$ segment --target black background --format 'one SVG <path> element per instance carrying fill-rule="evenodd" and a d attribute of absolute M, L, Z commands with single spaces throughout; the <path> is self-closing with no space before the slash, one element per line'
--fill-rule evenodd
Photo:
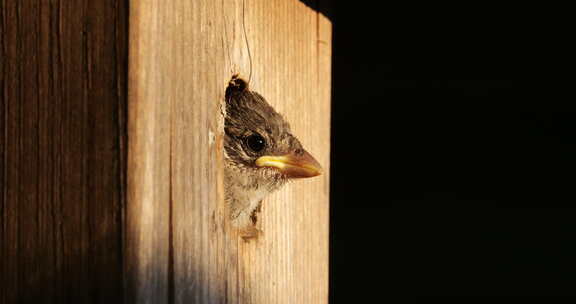
<path fill-rule="evenodd" d="M 507 8 L 500 4 L 446 5 L 409 3 L 402 5 L 378 1 L 334 2 L 331 9 L 322 10 L 334 23 L 333 47 L 331 229 L 330 294 L 332 304 L 402 295 L 545 295 L 576 294 L 576 251 L 574 244 L 576 233 L 573 190 L 576 149 L 574 111 L 558 102 L 572 100 L 558 94 L 564 81 L 559 81 L 551 88 L 544 82 L 553 75 L 527 76 L 539 57 L 530 57 L 519 41 L 530 35 L 528 27 L 516 17 L 522 14 L 518 7 Z M 533 45 L 529 51 L 538 53 Z"/>

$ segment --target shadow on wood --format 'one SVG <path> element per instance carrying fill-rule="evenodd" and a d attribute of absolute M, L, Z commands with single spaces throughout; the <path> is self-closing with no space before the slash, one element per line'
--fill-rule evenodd
<path fill-rule="evenodd" d="M 2 165 L 0 207 L 0 303 L 111 303 L 122 297 L 123 239 L 126 115 L 127 19 L 126 3 L 122 1 L 77 1 L 73 2 L 1 1 L 0 12 L 3 21 L 0 30 L 1 109 L 0 122 L 2 129 L 0 136 Z"/>
<path fill-rule="evenodd" d="M 334 5 L 333 0 L 298 0 L 303 3 L 315 11 L 319 13 L 333 22 L 334 20 Z"/>

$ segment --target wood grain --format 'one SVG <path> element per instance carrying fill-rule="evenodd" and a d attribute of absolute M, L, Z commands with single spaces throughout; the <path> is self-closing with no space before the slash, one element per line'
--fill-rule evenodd
<path fill-rule="evenodd" d="M 1 0 L 0 5 L 0 49 L 1 89 L 0 140 L 1 145 L 0 222 L 0 303 L 116 303 L 123 298 L 123 269 L 122 222 L 124 201 L 126 88 L 127 46 L 127 7 L 125 1 L 65 1 Z"/>
<path fill-rule="evenodd" d="M 127 301 L 141 303 L 326 303 L 328 299 L 328 252 L 330 77 L 331 24 L 327 18 L 298 0 L 286 1 L 245 0 L 244 10 L 242 1 L 132 0 L 130 4 L 129 139 L 126 273 Z M 238 72 L 246 78 L 250 73 L 252 68 L 251 88 L 260 93 L 291 122 L 294 133 L 324 167 L 326 174 L 313 179 L 296 181 L 264 201 L 260 222 L 264 235 L 255 240 L 245 241 L 231 230 L 223 201 L 222 160 L 222 119 L 220 112 L 226 86 L 233 73 Z M 252 58 L 252 66 L 249 61 L 242 24 L 243 15 Z"/>

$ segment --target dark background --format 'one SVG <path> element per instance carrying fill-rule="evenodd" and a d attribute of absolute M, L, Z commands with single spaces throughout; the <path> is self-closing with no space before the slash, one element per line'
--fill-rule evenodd
<path fill-rule="evenodd" d="M 574 244 L 576 234 L 573 186 L 576 150 L 574 109 L 561 106 L 560 100 L 574 100 L 557 93 L 564 88 L 561 81 L 549 88 L 543 81 L 557 75 L 539 75 L 535 81 L 526 74 L 544 55 L 533 57 L 518 43 L 529 34 L 529 27 L 518 19 L 522 9 L 493 4 L 427 6 L 411 3 L 405 6 L 382 1 L 334 2 L 331 9 L 323 12 L 332 19 L 334 26 L 333 75 L 331 222 L 331 304 L 401 295 L 545 295 L 576 294 L 576 251 Z M 538 53 L 538 46 L 532 45 L 530 52 Z"/>

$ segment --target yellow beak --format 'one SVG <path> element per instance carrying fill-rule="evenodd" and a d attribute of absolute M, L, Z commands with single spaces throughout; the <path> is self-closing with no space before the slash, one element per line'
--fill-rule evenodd
<path fill-rule="evenodd" d="M 272 167 L 277 169 L 289 178 L 302 178 L 313 177 L 322 174 L 322 169 L 320 165 L 308 152 L 304 151 L 302 154 L 298 155 L 294 153 L 280 156 L 262 156 L 256 160 L 256 165 L 260 167 Z"/>

